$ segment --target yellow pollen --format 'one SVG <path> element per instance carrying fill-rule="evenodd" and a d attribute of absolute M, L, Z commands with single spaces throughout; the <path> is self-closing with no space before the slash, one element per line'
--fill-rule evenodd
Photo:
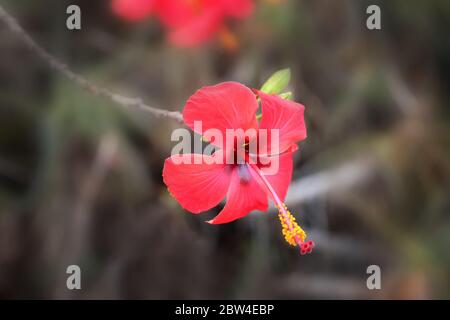
<path fill-rule="evenodd" d="M 295 218 L 287 208 L 285 204 L 283 204 L 283 207 L 276 206 L 278 209 L 279 213 L 278 215 L 281 223 L 283 236 L 284 236 L 286 241 L 292 246 L 296 246 L 301 242 L 300 244 L 304 242 L 307 236 L 306 232 L 300 227 Z"/>

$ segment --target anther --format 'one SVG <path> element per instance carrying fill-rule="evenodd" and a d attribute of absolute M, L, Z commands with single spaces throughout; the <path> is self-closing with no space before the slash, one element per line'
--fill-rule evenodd
<path fill-rule="evenodd" d="M 305 241 L 307 236 L 305 232 L 296 221 L 295 217 L 294 217 L 283 202 L 279 205 L 275 205 L 278 209 L 279 213 L 279 217 L 282 228 L 282 232 L 285 239 L 291 246 L 300 246 L 300 253 L 303 255 L 311 253 L 314 246 L 314 241 Z"/>

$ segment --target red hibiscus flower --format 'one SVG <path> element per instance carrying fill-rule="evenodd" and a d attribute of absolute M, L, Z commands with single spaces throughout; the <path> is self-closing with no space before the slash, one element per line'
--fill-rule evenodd
<path fill-rule="evenodd" d="M 194 46 L 202 43 L 212 38 L 214 34 L 220 33 L 223 40 L 232 46 L 234 40 L 227 28 L 225 22 L 228 18 L 246 18 L 253 12 L 253 0 L 113 0 L 112 4 L 112 8 L 115 13 L 124 19 L 131 21 L 138 21 L 146 18 L 154 14 L 169 31 L 168 38 L 173 43 L 182 46 Z"/>
<path fill-rule="evenodd" d="M 227 223 L 243 217 L 254 210 L 266 211 L 268 207 L 268 198 L 272 199 L 278 209 L 284 235 L 287 242 L 294 246 L 299 245 L 301 254 L 310 253 L 314 245 L 312 241 L 305 241 L 306 234 L 297 223 L 283 202 L 292 177 L 293 165 L 293 152 L 298 149 L 296 143 L 306 138 L 306 129 L 304 121 L 304 106 L 300 104 L 258 91 L 253 91 L 238 82 L 226 82 L 214 86 L 204 87 L 191 96 L 184 109 L 183 116 L 185 124 L 199 134 L 208 139 L 211 144 L 222 148 L 211 155 L 193 154 L 173 155 L 164 162 L 163 179 L 173 197 L 188 211 L 195 214 L 208 210 L 217 205 L 226 197 L 226 204 L 220 213 L 208 223 L 214 224 Z M 209 136 L 212 129 L 229 141 L 221 142 Z M 256 132 L 254 136 L 240 135 L 228 136 L 229 129 L 235 132 Z M 262 118 L 259 122 L 256 114 L 259 107 L 261 101 Z M 249 150 L 248 145 L 257 140 L 256 149 Z M 261 135 L 268 137 L 265 144 Z M 195 123 L 201 120 L 201 128 Z M 231 163 L 223 159 L 233 159 Z"/>

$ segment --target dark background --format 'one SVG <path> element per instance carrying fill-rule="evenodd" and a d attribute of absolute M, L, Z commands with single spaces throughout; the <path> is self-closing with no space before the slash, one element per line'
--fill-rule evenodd
<path fill-rule="evenodd" d="M 450 298 L 450 149 L 449 102 L 450 46 L 449 37 L 450 1 L 370 1 L 348 0 L 256 1 L 256 12 L 249 20 L 234 22 L 233 29 L 241 44 L 237 52 L 226 51 L 217 40 L 194 49 L 177 49 L 166 42 L 163 29 L 153 18 L 138 24 L 127 24 L 111 14 L 108 1 L 4 0 L 0 2 L 44 48 L 96 83 L 124 94 L 141 97 L 152 106 L 181 111 L 185 101 L 199 87 L 231 79 L 258 88 L 273 71 L 288 67 L 292 70 L 291 88 L 297 100 L 305 104 L 308 135 L 296 156 L 294 176 L 287 202 L 317 245 L 312 255 L 302 256 L 283 241 L 275 211 L 254 214 L 233 223 L 216 227 L 203 223 L 219 211 L 220 207 L 198 217 L 187 213 L 169 196 L 161 177 L 163 163 L 171 150 L 170 133 L 180 124 L 136 111 L 123 110 L 107 100 L 89 94 L 50 69 L 1 23 L 0 30 L 0 298 L 138 298 L 142 299 L 315 298 Z M 82 12 L 82 31 L 68 31 L 65 26 L 67 5 L 78 4 Z M 366 9 L 369 4 L 379 4 L 382 12 L 382 31 L 366 30 Z M 66 266 L 77 263 L 82 269 L 82 290 L 66 290 Z M 366 289 L 366 268 L 373 263 L 382 267 L 382 290 Z"/>

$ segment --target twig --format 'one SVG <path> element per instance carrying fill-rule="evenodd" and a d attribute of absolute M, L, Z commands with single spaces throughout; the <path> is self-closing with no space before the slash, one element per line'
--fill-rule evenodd
<path fill-rule="evenodd" d="M 29 49 L 35 53 L 41 58 L 53 69 L 60 73 L 68 79 L 84 89 L 96 95 L 103 96 L 125 108 L 135 108 L 152 114 L 158 117 L 167 117 L 182 123 L 183 119 L 181 113 L 177 111 L 170 111 L 152 107 L 146 104 L 139 98 L 134 98 L 120 95 L 102 87 L 98 87 L 80 75 L 74 72 L 65 64 L 60 61 L 35 42 L 26 31 L 22 28 L 14 17 L 12 17 L 0 4 L 0 18 L 13 33 L 27 45 Z"/>

